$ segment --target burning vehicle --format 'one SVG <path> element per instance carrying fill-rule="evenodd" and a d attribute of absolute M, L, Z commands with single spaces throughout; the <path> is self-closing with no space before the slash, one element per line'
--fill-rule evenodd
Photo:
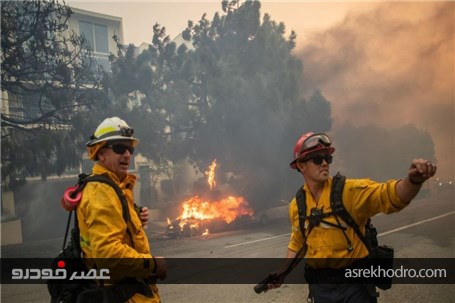
<path fill-rule="evenodd" d="M 165 236 L 169 238 L 175 238 L 204 235 L 215 232 L 230 230 L 242 225 L 252 220 L 254 213 L 246 200 L 240 196 L 231 195 L 218 199 L 213 199 L 209 197 L 203 197 L 195 195 L 187 199 L 180 204 L 181 212 L 179 216 L 173 220 L 167 218 L 168 225 Z M 209 168 L 205 173 L 211 191 L 215 188 L 216 184 L 215 175 L 217 164 L 215 158 L 212 162 Z"/>

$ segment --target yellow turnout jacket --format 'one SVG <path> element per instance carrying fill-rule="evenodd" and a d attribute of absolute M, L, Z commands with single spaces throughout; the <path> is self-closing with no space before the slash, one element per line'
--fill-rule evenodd
<path fill-rule="evenodd" d="M 384 183 L 379 183 L 366 179 L 346 179 L 346 181 L 342 195 L 343 204 L 350 215 L 357 223 L 362 233 L 365 232 L 365 224 L 367 219 L 379 213 L 391 213 L 396 212 L 404 208 L 407 204 L 400 200 L 396 191 L 396 180 L 391 180 Z M 353 251 L 349 252 L 347 248 L 347 242 L 341 229 L 322 223 L 312 229 L 307 238 L 308 250 L 306 255 L 308 264 L 315 268 L 327 267 L 330 268 L 342 268 L 347 266 L 352 262 L 352 258 L 363 258 L 368 255 L 368 251 L 353 229 L 339 218 L 339 221 L 347 227 L 346 234 L 352 242 L 353 247 Z M 331 212 L 330 197 L 330 193 L 332 185 L 332 177 L 325 184 L 319 201 L 315 201 L 306 184 L 303 188 L 305 192 L 307 205 L 306 209 L 308 217 L 312 208 L 316 207 L 320 209 L 322 208 L 325 213 Z M 303 245 L 303 238 L 300 230 L 297 202 L 295 196 L 290 205 L 289 212 L 292 228 L 291 236 L 288 248 L 296 253 Z M 330 216 L 324 219 L 332 224 L 338 224 L 334 216 Z M 308 232 L 308 221 L 306 221 L 306 232 Z"/>
<path fill-rule="evenodd" d="M 99 164 L 95 164 L 92 171 L 94 175 L 105 174 L 119 186 L 126 198 L 131 219 L 127 225 L 122 214 L 122 205 L 115 191 L 110 185 L 99 182 L 88 182 L 84 188 L 82 198 L 77 208 L 77 214 L 80 232 L 80 242 L 84 258 L 94 260 L 87 260 L 88 266 L 103 269 L 109 269 L 112 283 L 130 277 L 141 279 L 150 277 L 154 269 L 154 265 L 147 237 L 144 231 L 138 213 L 134 210 L 133 189 L 136 179 L 134 175 L 127 175 L 126 179 L 121 180 L 114 174 Z M 154 294 L 153 299 L 137 293 L 127 302 L 161 302 L 156 285 L 150 285 Z M 127 232 L 128 227 L 131 237 Z"/>

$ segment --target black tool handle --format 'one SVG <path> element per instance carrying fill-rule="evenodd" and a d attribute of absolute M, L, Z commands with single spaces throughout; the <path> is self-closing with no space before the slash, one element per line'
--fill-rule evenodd
<path fill-rule="evenodd" d="M 254 287 L 254 291 L 258 294 L 259 294 L 267 290 L 268 290 L 268 285 L 266 284 L 260 284 L 262 283 L 258 284 Z"/>
<path fill-rule="evenodd" d="M 260 294 L 260 293 L 268 290 L 268 284 L 276 280 L 277 280 L 278 276 L 276 273 L 272 273 L 274 274 L 270 274 L 264 279 L 254 287 L 254 291 L 258 294 Z"/>

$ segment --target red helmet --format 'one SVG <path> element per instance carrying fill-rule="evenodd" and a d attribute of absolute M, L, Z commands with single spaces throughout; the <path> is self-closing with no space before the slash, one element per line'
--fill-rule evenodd
<path fill-rule="evenodd" d="M 326 150 L 331 155 L 335 150 L 335 148 L 331 147 L 331 142 L 330 138 L 326 134 L 322 133 L 317 133 L 309 132 L 302 135 L 296 143 L 293 152 L 294 160 L 290 164 L 291 168 L 297 169 L 296 162 L 304 158 L 309 154 L 317 151 Z"/>

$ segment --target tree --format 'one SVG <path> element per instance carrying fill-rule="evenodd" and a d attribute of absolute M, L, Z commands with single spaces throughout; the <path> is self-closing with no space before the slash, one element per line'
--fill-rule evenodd
<path fill-rule="evenodd" d="M 216 14 L 210 23 L 205 16 L 195 25 L 190 22 L 184 36 L 192 41 L 195 50 L 189 54 L 188 60 L 193 67 L 193 76 L 190 84 L 194 95 L 198 97 L 195 105 L 201 117 L 201 122 L 195 130 L 193 138 L 186 147 L 191 151 L 191 157 L 199 167 L 205 167 L 215 157 L 224 172 L 230 171 L 243 176 L 242 188 L 237 188 L 253 205 L 268 204 L 290 197 L 301 180 L 292 177 L 288 164 L 291 160 L 294 143 L 304 130 L 317 125 L 322 132 L 331 128 L 330 106 L 321 94 L 315 96 L 308 102 L 300 97 L 299 83 L 302 71 L 302 63 L 291 53 L 295 45 L 296 34 L 292 32 L 288 39 L 284 37 L 286 26 L 282 23 L 277 24 L 266 13 L 261 21 L 260 6 L 259 1 L 231 1 L 223 3 L 224 15 Z"/>
<path fill-rule="evenodd" d="M 176 144 L 183 140 L 183 136 L 194 118 L 188 108 L 191 103 L 191 92 L 188 88 L 187 79 L 184 75 L 188 74 L 185 60 L 186 48 L 183 44 L 178 49 L 166 34 L 165 28 L 155 23 L 152 44 L 139 55 L 134 45 L 125 46 L 118 44 L 118 56 L 112 56 L 112 74 L 105 76 L 104 87 L 109 90 L 111 103 L 114 111 L 120 114 L 134 126 L 137 135 L 141 140 L 141 153 L 149 159 L 161 164 L 170 159 L 178 160 L 183 158 L 185 153 L 180 153 L 174 148 L 170 150 L 170 143 Z"/>
<path fill-rule="evenodd" d="M 133 45 L 126 48 L 119 47 L 119 52 L 113 60 L 113 73 L 105 82 L 115 106 L 134 126 L 142 142 L 140 149 L 145 156 L 159 163 L 169 161 L 176 163 L 183 159 L 189 159 L 202 173 L 215 157 L 220 165 L 221 179 L 228 171 L 239 177 L 229 179 L 237 194 L 245 195 L 251 203 L 267 205 L 291 196 L 298 186 L 299 178 L 290 178 L 291 171 L 288 166 L 295 141 L 308 126 L 317 124 L 322 132 L 331 127 L 330 106 L 321 94 L 316 95 L 308 102 L 300 97 L 299 83 L 303 64 L 291 54 L 296 38 L 294 31 L 286 39 L 284 23 L 277 24 L 266 14 L 261 21 L 259 1 L 231 1 L 222 3 L 223 13 L 216 13 L 210 22 L 205 14 L 197 23 L 190 21 L 181 36 L 188 41 L 178 46 L 165 35 L 165 28 L 155 24 L 152 45 L 137 56 Z"/>
<path fill-rule="evenodd" d="M 150 180 L 142 183 L 143 191 L 155 192 L 155 187 L 158 181 L 157 177 L 165 175 L 171 178 L 173 167 L 172 162 L 177 163 L 187 156 L 184 146 L 190 126 L 198 120 L 191 111 L 191 91 L 188 87 L 188 65 L 186 61 L 186 46 L 182 45 L 178 48 L 166 34 L 165 28 L 156 23 L 153 28 L 153 37 L 151 45 L 140 53 L 134 45 L 125 46 L 117 43 L 118 50 L 116 56 L 111 55 L 112 73 L 105 75 L 103 85 L 109 93 L 110 109 L 113 114 L 120 115 L 134 127 L 136 135 L 141 141 L 138 151 L 149 160 L 147 169 L 143 169 L 142 180 Z M 144 176 L 149 173 L 149 177 Z"/>
<path fill-rule="evenodd" d="M 71 9 L 64 4 L 57 1 L 38 0 L 40 1 L 1 1 L 1 82 L 3 110 L 1 114 L 2 148 L 2 178 L 14 180 L 18 177 L 22 179 L 29 175 L 39 175 L 44 178 L 53 173 L 61 174 L 66 167 L 78 164 L 81 152 L 79 148 L 84 138 L 76 130 L 74 126 L 79 117 L 92 107 L 100 92 L 99 87 L 100 80 L 96 64 L 84 39 L 68 29 L 68 19 L 72 13 Z"/>

